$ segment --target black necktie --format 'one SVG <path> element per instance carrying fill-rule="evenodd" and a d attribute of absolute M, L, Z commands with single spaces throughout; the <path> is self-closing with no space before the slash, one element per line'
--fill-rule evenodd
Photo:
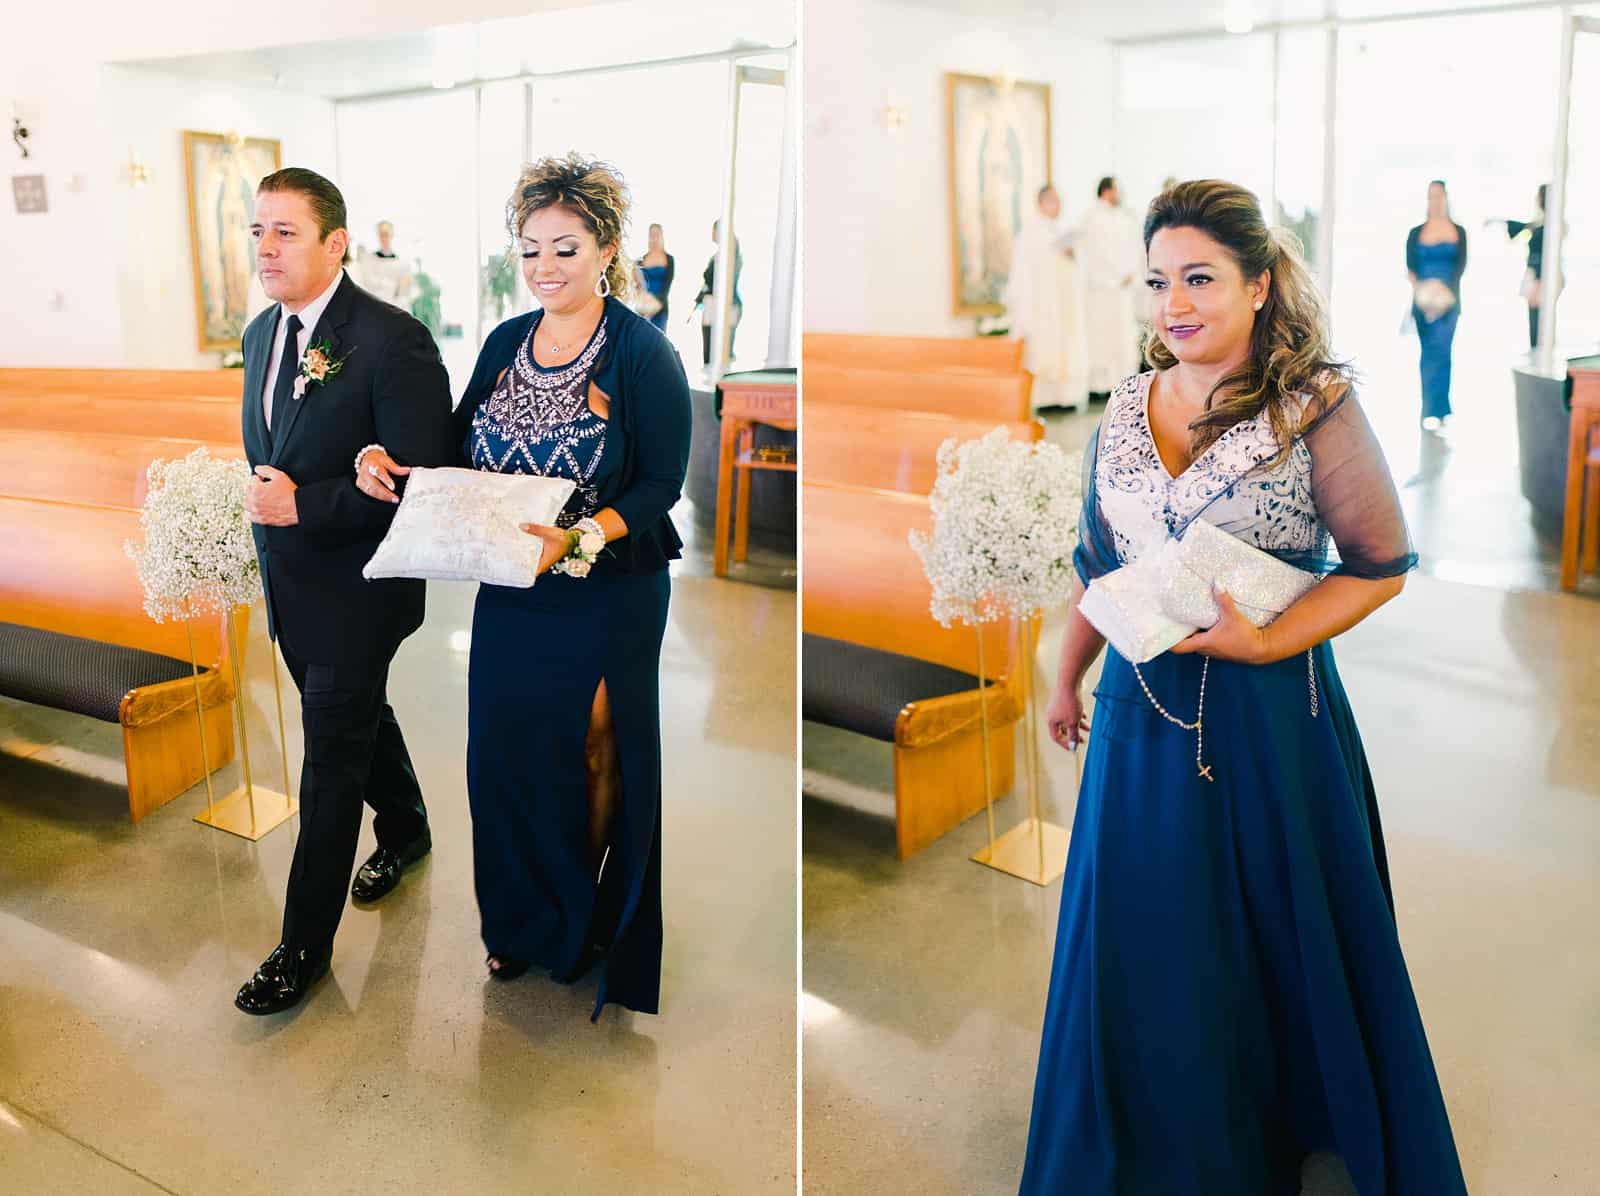
<path fill-rule="evenodd" d="M 279 438 L 291 399 L 292 388 L 299 371 L 298 333 L 303 326 L 298 316 L 290 314 L 287 321 L 287 332 L 272 395 L 271 418 L 271 432 L 275 443 Z"/>

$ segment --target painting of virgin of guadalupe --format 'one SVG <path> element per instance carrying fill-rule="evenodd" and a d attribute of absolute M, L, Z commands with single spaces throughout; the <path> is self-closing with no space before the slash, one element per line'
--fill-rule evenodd
<path fill-rule="evenodd" d="M 1038 190 L 1051 179 L 1050 85 L 948 72 L 946 79 L 949 187 L 952 236 L 952 308 L 955 315 L 991 315 L 1003 312 L 1002 297 L 1011 272 L 1014 240 L 1031 210 Z"/>
<path fill-rule="evenodd" d="M 276 140 L 244 138 L 239 135 L 184 131 L 184 142 L 199 347 L 202 351 L 238 350 L 249 315 L 250 286 L 254 273 L 254 245 L 248 233 L 254 210 L 255 190 L 261 179 L 280 167 L 280 143 Z"/>

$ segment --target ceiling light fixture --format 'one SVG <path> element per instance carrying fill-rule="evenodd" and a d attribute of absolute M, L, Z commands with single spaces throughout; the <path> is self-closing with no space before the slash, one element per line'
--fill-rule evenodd
<path fill-rule="evenodd" d="M 1226 31 L 1231 34 L 1247 34 L 1253 31 L 1254 25 L 1251 0 L 1225 0 L 1223 15 L 1223 24 Z"/>

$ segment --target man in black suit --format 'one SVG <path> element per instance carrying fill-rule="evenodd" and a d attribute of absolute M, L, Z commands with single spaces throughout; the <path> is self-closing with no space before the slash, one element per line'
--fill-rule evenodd
<path fill-rule="evenodd" d="M 451 403 L 447 376 L 430 333 L 416 319 L 360 290 L 342 269 L 349 242 L 343 197 L 331 182 L 309 170 L 288 167 L 261 181 L 252 228 L 262 288 L 277 303 L 254 319 L 244 333 L 243 440 L 255 477 L 247 497 L 266 599 L 269 628 L 301 693 L 305 749 L 300 786 L 300 829 L 288 883 L 281 943 L 240 990 L 235 1005 L 248 1014 L 269 1014 L 292 1007 L 327 970 L 347 884 L 357 901 L 375 901 L 396 886 L 403 868 L 425 856 L 432 846 L 425 807 L 399 726 L 386 698 L 387 669 L 400 644 L 424 619 L 425 583 L 419 580 L 365 581 L 361 572 L 385 534 L 396 508 L 363 495 L 355 486 L 353 462 L 365 445 L 378 444 L 407 465 L 434 466 L 452 462 Z M 350 884 L 364 804 L 373 806 L 378 848 Z"/>

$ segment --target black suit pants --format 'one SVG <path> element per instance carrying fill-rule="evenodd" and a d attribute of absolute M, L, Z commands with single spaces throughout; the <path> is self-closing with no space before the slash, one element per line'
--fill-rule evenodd
<path fill-rule="evenodd" d="M 420 789 L 397 719 L 385 696 L 389 662 L 363 667 L 309 663 L 285 650 L 285 662 L 301 694 L 305 750 L 300 783 L 300 827 L 288 883 L 282 937 L 286 944 L 315 951 L 330 947 L 343 911 L 354 868 L 364 804 L 374 808 L 374 831 L 379 844 L 398 851 L 427 830 L 427 816 Z"/>

